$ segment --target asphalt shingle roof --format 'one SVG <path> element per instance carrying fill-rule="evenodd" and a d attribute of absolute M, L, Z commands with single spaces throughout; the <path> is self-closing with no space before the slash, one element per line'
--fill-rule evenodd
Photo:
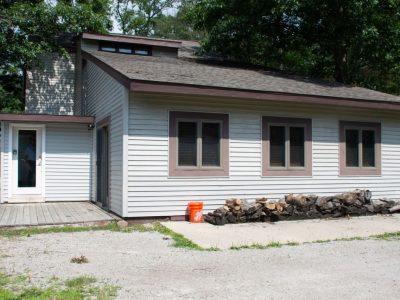
<path fill-rule="evenodd" d="M 268 71 L 225 66 L 217 64 L 199 62 L 193 59 L 160 57 L 128 55 L 96 51 L 91 51 L 90 54 L 132 80 L 143 80 L 151 82 L 156 82 L 182 84 L 223 88 L 241 89 L 245 90 L 263 92 L 273 92 L 352 99 L 376 101 L 393 102 L 400 103 L 400 97 L 368 89 L 358 87 L 354 87 L 332 82 L 314 80 L 306 78 L 294 76 L 285 76 L 281 74 Z"/>

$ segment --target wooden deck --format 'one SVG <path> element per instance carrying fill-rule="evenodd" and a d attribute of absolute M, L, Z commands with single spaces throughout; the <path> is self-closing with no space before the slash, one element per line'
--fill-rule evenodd
<path fill-rule="evenodd" d="M 101 209 L 101 208 L 90 202 L 53 202 L 51 203 L 0 204 L 0 227 L 36 226 L 41 225 L 54 225 L 67 224 L 90 223 L 112 221 L 119 218 Z"/>

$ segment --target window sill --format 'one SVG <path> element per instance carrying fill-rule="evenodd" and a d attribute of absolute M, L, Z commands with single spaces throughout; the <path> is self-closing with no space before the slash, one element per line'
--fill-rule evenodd
<path fill-rule="evenodd" d="M 341 169 L 339 175 L 340 176 L 381 176 L 381 170 L 376 168 L 372 169 L 362 169 L 358 168 L 352 169 L 345 168 L 347 169 Z"/>
<path fill-rule="evenodd" d="M 229 171 L 221 168 L 217 168 L 213 169 L 178 169 L 170 170 L 169 175 L 169 177 L 229 177 Z"/>
<path fill-rule="evenodd" d="M 308 169 L 264 169 L 262 175 L 262 177 L 312 177 L 312 170 Z"/>
<path fill-rule="evenodd" d="M 169 180 L 203 180 L 216 179 L 214 180 L 221 179 L 229 179 L 230 177 L 229 175 L 223 176 L 218 176 L 208 175 L 198 176 L 190 175 L 184 176 L 170 175 L 166 178 Z"/>
<path fill-rule="evenodd" d="M 354 176 L 381 176 L 382 174 L 381 170 L 376 169 L 372 170 L 350 170 L 346 169 L 348 170 L 340 170 L 340 172 L 339 176 L 345 176 L 349 177 Z"/>

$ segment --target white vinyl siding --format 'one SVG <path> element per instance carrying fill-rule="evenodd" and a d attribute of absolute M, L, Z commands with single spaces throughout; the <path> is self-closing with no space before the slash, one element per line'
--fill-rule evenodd
<path fill-rule="evenodd" d="M 74 115 L 75 84 L 75 54 L 68 54 L 67 57 L 61 57 L 57 54 L 44 54 L 40 60 L 40 64 L 27 71 L 26 78 L 25 112 L 35 114 Z"/>
<path fill-rule="evenodd" d="M 125 87 L 116 81 L 109 75 L 94 64 L 88 60 L 87 67 L 87 84 L 86 88 L 87 94 L 86 102 L 88 115 L 95 116 L 97 122 L 107 117 L 111 117 L 110 126 L 110 210 L 122 216 L 123 210 L 123 177 L 122 175 L 123 169 L 123 109 L 124 101 L 128 101 Z M 92 161 L 92 171 L 93 175 L 92 188 L 92 200 L 96 200 L 96 158 L 94 154 Z M 93 145 L 93 153 L 96 153 L 96 129 L 92 131 Z"/>
<path fill-rule="evenodd" d="M 2 122 L 1 147 L 1 179 L 0 177 L 1 183 L 1 202 L 5 202 L 8 201 L 9 195 L 9 176 L 8 172 L 9 166 L 9 155 L 8 151 L 9 147 L 9 124 L 6 122 Z"/>
<path fill-rule="evenodd" d="M 45 189 L 46 201 L 90 201 L 91 185 L 92 131 L 89 131 L 87 125 L 65 125 L 47 124 L 46 129 L 45 180 Z"/>
<path fill-rule="evenodd" d="M 270 199 L 277 199 L 291 193 L 329 195 L 357 188 L 369 188 L 373 193 L 373 197 L 400 198 L 400 122 L 397 116 L 388 112 L 380 112 L 354 109 L 310 106 L 291 104 L 259 103 L 242 100 L 229 101 L 221 100 L 180 98 L 132 95 L 129 108 L 128 183 L 128 217 L 185 215 L 188 201 L 204 201 L 206 211 L 218 208 L 227 199 L 234 197 L 251 200 L 265 196 Z M 230 143 L 230 177 L 180 178 L 172 178 L 168 176 L 168 114 L 169 110 L 180 111 L 229 113 Z M 261 177 L 261 116 L 275 116 L 312 119 L 312 135 L 313 161 L 312 176 L 306 177 L 275 176 Z M 360 121 L 382 121 L 382 176 L 339 176 L 339 120 Z"/>
<path fill-rule="evenodd" d="M 44 189 L 45 201 L 86 201 L 90 200 L 91 186 L 91 167 L 92 145 L 91 134 L 86 125 L 58 124 L 45 124 L 45 156 L 44 160 L 45 172 Z M 9 123 L 4 121 L 2 131 L 2 149 L 1 199 L 2 203 L 9 200 Z"/>

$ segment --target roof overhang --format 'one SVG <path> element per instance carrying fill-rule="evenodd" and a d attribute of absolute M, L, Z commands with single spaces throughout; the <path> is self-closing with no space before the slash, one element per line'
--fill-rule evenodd
<path fill-rule="evenodd" d="M 308 95 L 272 92 L 257 91 L 253 91 L 237 89 L 200 86 L 195 86 L 180 84 L 159 83 L 155 82 L 132 80 L 130 86 L 130 91 L 144 93 L 161 93 L 181 95 L 202 96 L 230 98 L 278 102 L 299 103 L 322 105 L 327 105 L 353 107 L 363 108 L 382 109 L 396 110 L 400 111 L 400 103 L 355 99 Z"/>
<path fill-rule="evenodd" d="M 102 41 L 117 42 L 122 43 L 126 43 L 142 45 L 146 45 L 171 48 L 177 49 L 181 47 L 182 43 L 181 41 L 169 40 L 165 40 L 142 37 L 131 36 L 113 35 L 105 35 L 99 34 L 83 33 L 82 36 L 83 39 Z"/>
<path fill-rule="evenodd" d="M 59 123 L 82 124 L 87 124 L 89 125 L 94 123 L 94 117 L 90 116 L 80 116 L 58 115 L 32 114 L 22 114 L 4 113 L 0 113 L 0 121 L 22 122 L 43 123 Z"/>
<path fill-rule="evenodd" d="M 400 103 L 376 100 L 367 100 L 351 98 L 334 97 L 305 94 L 298 94 L 238 89 L 219 87 L 205 86 L 149 81 L 131 79 L 93 55 L 83 51 L 83 57 L 90 60 L 132 92 L 141 93 L 146 93 L 171 94 L 193 96 L 202 96 L 244 99 L 266 101 L 310 104 L 340 106 L 362 108 L 391 110 L 400 111 Z"/>

